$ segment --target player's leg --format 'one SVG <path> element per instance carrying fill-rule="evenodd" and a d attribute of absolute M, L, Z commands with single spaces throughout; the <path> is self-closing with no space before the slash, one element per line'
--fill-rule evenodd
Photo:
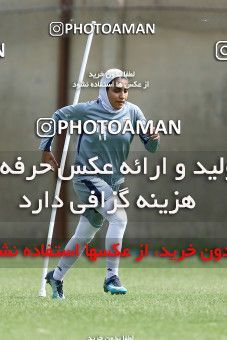
<path fill-rule="evenodd" d="M 75 249 L 77 244 L 79 247 L 79 256 L 63 256 L 60 260 L 55 270 L 53 275 L 54 279 L 58 280 L 62 280 L 69 269 L 77 260 L 79 257 L 83 252 L 85 248 L 85 245 L 89 243 L 93 239 L 99 228 L 96 227 L 92 225 L 86 217 L 82 215 L 80 218 L 80 220 L 75 232 L 75 233 L 66 245 L 65 250 L 71 250 L 71 251 Z"/>
<path fill-rule="evenodd" d="M 94 211 L 88 211 L 83 214 L 80 218 L 80 220 L 75 232 L 75 233 L 66 245 L 65 250 L 69 250 L 71 251 L 75 250 L 77 243 L 79 247 L 79 256 L 63 256 L 58 263 L 57 267 L 52 271 L 48 273 L 46 278 L 47 282 L 51 285 L 53 293 L 53 298 L 57 298 L 64 299 L 63 288 L 63 279 L 68 271 L 78 259 L 83 252 L 86 244 L 90 242 L 93 238 L 99 229 L 103 222 L 103 219 L 100 214 L 96 212 L 92 209 Z"/>
<path fill-rule="evenodd" d="M 125 211 L 123 208 L 119 209 L 113 214 L 108 214 L 107 212 L 113 209 L 115 197 L 111 197 L 105 202 L 105 206 L 97 209 L 109 222 L 109 226 L 107 231 L 106 238 L 105 246 L 107 250 L 112 249 L 112 244 L 118 244 L 118 250 L 120 251 L 122 247 L 122 242 L 127 223 L 127 216 Z M 128 290 L 122 286 L 118 276 L 118 271 L 119 267 L 120 257 L 116 256 L 117 257 L 107 257 L 106 262 L 106 278 L 104 282 L 104 291 L 106 292 L 110 291 L 113 294 L 125 294 Z"/>

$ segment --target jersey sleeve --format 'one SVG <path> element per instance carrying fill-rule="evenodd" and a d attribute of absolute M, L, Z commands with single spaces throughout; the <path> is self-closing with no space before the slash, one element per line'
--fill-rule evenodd
<path fill-rule="evenodd" d="M 50 128 L 46 134 L 45 132 L 45 137 L 42 138 L 40 144 L 39 149 L 45 151 L 49 151 L 51 150 L 51 146 L 54 136 L 56 132 L 56 127 L 58 123 L 59 120 L 71 121 L 69 120 L 78 121 L 78 120 L 85 121 L 86 119 L 86 103 L 78 103 L 80 104 L 66 106 L 56 111 L 52 116 L 50 122 Z"/>
<path fill-rule="evenodd" d="M 139 134 L 140 139 L 144 145 L 147 151 L 152 152 L 152 153 L 156 151 L 157 150 L 160 143 L 160 141 L 158 140 L 154 140 L 145 134 L 144 135 L 141 131 Z M 137 105 L 136 107 L 136 121 L 141 121 L 142 125 L 145 127 L 147 123 L 147 120 L 144 115 L 140 108 Z"/>

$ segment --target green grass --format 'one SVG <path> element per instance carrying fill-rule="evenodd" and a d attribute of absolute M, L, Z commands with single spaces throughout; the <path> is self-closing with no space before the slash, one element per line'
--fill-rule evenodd
<path fill-rule="evenodd" d="M 50 290 L 47 286 L 48 298 L 41 298 L 37 296 L 40 284 L 41 268 L 0 268 L 0 275 L 0 303 L 0 339 L 78 339 L 88 339 L 88 336 L 102 336 L 107 339 L 112 336 L 133 335 L 135 340 L 156 339 L 227 339 L 226 319 L 227 315 L 227 268 L 122 268 L 120 272 L 121 280 L 128 289 L 128 294 L 124 296 L 114 296 L 104 293 L 102 289 L 104 274 L 104 268 L 77 268 L 71 270 L 67 276 L 64 283 L 66 300 L 62 301 L 55 301 L 50 298 Z"/>

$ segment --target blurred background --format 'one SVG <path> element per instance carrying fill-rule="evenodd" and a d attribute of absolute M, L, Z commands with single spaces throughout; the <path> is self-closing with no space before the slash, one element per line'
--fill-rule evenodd
<path fill-rule="evenodd" d="M 145 89 L 130 89 L 129 100 L 140 107 L 148 119 L 159 120 L 181 120 L 182 130 L 181 135 L 161 136 L 161 145 L 158 153 L 151 155 L 146 152 L 138 137 L 134 138 L 130 160 L 147 155 L 151 164 L 158 164 L 164 155 L 170 160 L 170 170 L 177 161 L 188 162 L 189 166 L 197 160 L 202 159 L 212 165 L 221 156 L 225 157 L 227 150 L 227 98 L 226 94 L 227 82 L 227 61 L 217 59 L 215 53 L 215 42 L 227 40 L 227 5 L 225 0 L 193 0 L 189 1 L 171 0 L 158 1 L 154 0 L 48 0 L 44 1 L 32 0 L 0 0 L 0 42 L 5 42 L 5 57 L 0 59 L 0 107 L 1 123 L 0 146 L 0 161 L 13 165 L 19 155 L 26 166 L 26 176 L 30 173 L 32 164 L 40 164 L 41 153 L 38 149 L 40 140 L 35 131 L 36 120 L 41 117 L 50 117 L 58 108 L 72 103 L 75 91 L 72 84 L 78 80 L 82 58 L 87 38 L 86 34 L 54 37 L 49 34 L 49 23 L 54 22 L 88 23 L 94 20 L 99 23 L 155 23 L 156 30 L 154 35 L 138 35 L 100 34 L 94 36 L 86 70 L 85 81 L 89 81 L 89 73 L 98 73 L 114 67 L 134 71 L 139 82 L 149 81 L 149 87 Z M 150 211 L 140 211 L 132 204 L 128 211 L 129 221 L 126 236 L 131 239 L 159 237 L 163 238 L 174 237 L 226 237 L 226 181 L 209 183 L 206 179 L 189 178 L 183 183 L 173 183 L 173 173 L 169 173 L 169 177 L 159 179 L 155 184 L 140 176 L 126 179 L 132 200 L 139 193 L 161 193 L 162 197 L 169 197 L 176 188 L 183 189 L 185 194 L 190 192 L 198 198 L 198 204 L 195 211 L 187 211 L 171 217 L 161 216 Z M 38 216 L 31 215 L 31 211 L 19 209 L 19 204 L 24 194 L 36 202 L 46 189 L 53 195 L 56 179 L 51 172 L 31 182 L 25 181 L 25 175 L 0 175 L 1 192 L 0 205 L 0 238 L 41 238 L 47 235 L 50 213 L 50 208 Z M 55 230 L 55 237 L 67 238 L 74 230 L 79 217 L 70 215 L 67 210 L 60 209 Z M 81 89 L 80 102 L 97 98 L 98 90 L 93 88 Z M 71 181 L 64 185 L 62 195 L 66 201 L 73 200 L 77 203 Z M 55 140 L 54 150 L 59 160 L 63 143 L 62 137 Z M 67 164 L 72 164 L 74 158 L 75 138 L 73 137 L 70 146 L 70 152 Z"/>

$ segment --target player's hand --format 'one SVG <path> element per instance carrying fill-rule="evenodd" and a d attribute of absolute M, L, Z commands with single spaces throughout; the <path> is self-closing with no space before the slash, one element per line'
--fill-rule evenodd
<path fill-rule="evenodd" d="M 43 151 L 42 157 L 42 161 L 43 163 L 47 163 L 51 165 L 51 170 L 53 171 L 57 171 L 58 165 L 58 164 L 54 156 L 51 151 Z"/>
<path fill-rule="evenodd" d="M 148 136 L 153 140 L 159 141 L 160 139 L 160 137 L 159 133 L 153 133 L 155 132 L 155 128 L 153 128 L 153 131 L 149 133 L 147 133 L 147 137 Z"/>

